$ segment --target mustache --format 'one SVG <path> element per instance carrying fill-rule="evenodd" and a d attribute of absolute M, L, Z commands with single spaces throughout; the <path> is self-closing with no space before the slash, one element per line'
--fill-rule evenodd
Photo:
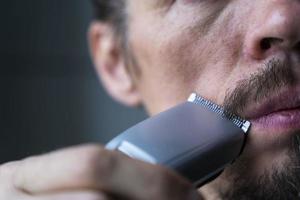
<path fill-rule="evenodd" d="M 283 62 L 279 60 L 273 59 L 264 64 L 264 66 L 257 72 L 253 74 L 248 78 L 242 80 L 237 83 L 237 87 L 231 92 L 227 91 L 224 100 L 224 109 L 230 113 L 232 113 L 244 118 L 246 117 L 243 113 L 248 104 L 253 103 L 258 103 L 267 98 L 272 94 L 282 88 L 288 86 L 294 86 L 297 81 L 296 77 L 289 62 Z"/>
<path fill-rule="evenodd" d="M 250 199 L 298 199 L 300 192 L 300 133 L 298 130 L 295 135 L 292 137 L 288 152 L 290 159 L 284 171 L 278 171 L 275 166 L 273 171 L 269 173 L 266 173 L 259 177 L 250 177 L 242 175 L 247 173 L 247 160 L 241 160 L 240 163 L 233 168 L 234 172 L 231 172 L 239 175 L 233 176 L 233 182 L 236 183 L 232 190 L 223 193 L 224 199 L 243 199 L 246 197 L 253 197 Z M 273 59 L 267 62 L 255 73 L 237 83 L 237 87 L 233 90 L 226 92 L 223 105 L 225 111 L 235 114 L 245 119 L 245 110 L 249 104 L 259 103 L 265 100 L 279 90 L 285 87 L 293 87 L 299 81 L 289 62 L 285 62 Z"/>

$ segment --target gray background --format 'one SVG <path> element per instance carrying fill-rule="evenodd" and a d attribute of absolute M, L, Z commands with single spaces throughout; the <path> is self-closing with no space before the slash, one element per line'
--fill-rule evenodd
<path fill-rule="evenodd" d="M 0 17 L 1 28 L 0 35 L 0 52 L 1 58 L 0 85 L 1 96 L 0 101 L 0 163 L 25 157 L 29 155 L 42 153 L 66 146 L 89 142 L 105 143 L 116 134 L 146 117 L 144 111 L 124 107 L 114 102 L 105 94 L 98 81 L 89 58 L 86 37 L 87 28 L 91 18 L 91 8 L 88 0 L 8 0 L 1 2 Z"/>

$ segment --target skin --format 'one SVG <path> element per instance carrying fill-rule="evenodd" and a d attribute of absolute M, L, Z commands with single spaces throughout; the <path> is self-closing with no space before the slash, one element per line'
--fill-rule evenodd
<path fill-rule="evenodd" d="M 120 40 L 113 32 L 111 25 L 103 22 L 92 22 L 89 33 L 91 52 L 99 77 L 110 95 L 119 102 L 129 106 L 144 105 L 150 115 L 156 114 L 186 100 L 187 96 L 193 91 L 221 105 L 224 103 L 225 96 L 236 88 L 241 80 L 246 79 L 264 68 L 264 63 L 272 59 L 284 60 L 289 59 L 295 77 L 299 78 L 300 42 L 300 28 L 299 24 L 300 2 L 296 0 L 219 0 L 151 0 L 128 0 L 127 11 L 129 16 L 128 27 L 127 50 L 135 59 L 125 59 L 125 53 L 120 44 Z M 67 149 L 0 166 L 0 199 L 36 199 L 40 200 L 47 199 L 112 199 L 116 196 L 131 199 L 201 199 L 200 194 L 206 199 L 218 199 L 218 190 L 229 187 L 228 177 L 229 169 L 214 181 L 195 192 L 190 184 L 185 179 L 162 167 L 149 165 L 103 149 L 100 145 L 88 145 Z M 243 157 L 251 163 L 247 166 L 249 175 L 257 176 L 266 171 L 272 171 L 272 166 L 282 169 L 287 157 L 287 151 L 290 139 L 298 130 L 291 128 L 274 129 L 254 126 L 251 131 Z M 269 42 L 269 48 L 262 48 L 261 40 L 275 38 Z M 256 109 L 260 104 L 253 102 L 249 105 L 248 110 Z M 132 73 L 138 70 L 138 74 Z"/>

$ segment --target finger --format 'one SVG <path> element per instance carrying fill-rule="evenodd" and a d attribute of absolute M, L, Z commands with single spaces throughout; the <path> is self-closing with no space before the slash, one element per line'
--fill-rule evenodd
<path fill-rule="evenodd" d="M 1 165 L 0 166 L 0 199 L 7 200 L 47 200 L 70 200 L 68 199 L 77 200 L 111 200 L 113 199 L 103 193 L 96 191 L 75 191 L 63 192 L 59 192 L 55 194 L 46 194 L 37 196 L 30 194 L 26 193 L 25 191 L 15 190 L 11 184 L 11 180 L 13 176 L 15 170 L 18 166 L 20 162 L 21 161 L 17 161 L 15 162 L 11 162 Z"/>
<path fill-rule="evenodd" d="M 62 151 L 55 152 L 44 156 L 29 158 L 19 164 L 15 173 L 14 182 L 19 189 L 35 194 L 57 191 L 83 189 L 92 189 L 104 191 L 133 199 L 183 199 L 196 199 L 197 195 L 189 183 L 177 175 L 159 166 L 154 166 L 138 161 L 134 160 L 115 152 L 108 151 L 99 146 L 92 145 L 76 148 L 72 148 Z M 191 198 L 187 197 L 191 194 Z"/>
<path fill-rule="evenodd" d="M 101 193 L 97 192 L 64 192 L 62 193 L 50 194 L 34 196 L 28 196 L 27 199 L 30 200 L 112 200 L 107 196 Z"/>
<path fill-rule="evenodd" d="M 95 181 L 97 173 L 104 171 L 105 165 L 108 165 L 101 147 L 97 145 L 83 145 L 85 146 L 73 147 L 57 151 L 44 155 L 27 158 L 17 163 L 17 167 L 14 167 L 13 177 L 12 180 L 15 187 L 26 192 L 35 194 L 38 193 L 42 193 L 65 190 L 80 189 L 99 189 L 100 187 Z M 101 162 L 96 161 L 101 159 Z"/>

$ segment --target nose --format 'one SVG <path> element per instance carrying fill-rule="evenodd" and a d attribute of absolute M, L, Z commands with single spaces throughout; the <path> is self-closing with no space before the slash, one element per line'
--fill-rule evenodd
<path fill-rule="evenodd" d="M 254 11 L 256 14 L 254 22 L 249 29 L 245 41 L 245 51 L 246 55 L 252 59 L 263 60 L 271 56 L 272 56 L 280 51 L 285 52 L 297 52 L 299 55 L 300 49 L 300 2 L 297 0 L 272 0 L 268 1 L 264 0 L 262 1 L 266 2 L 259 12 L 260 14 Z"/>

